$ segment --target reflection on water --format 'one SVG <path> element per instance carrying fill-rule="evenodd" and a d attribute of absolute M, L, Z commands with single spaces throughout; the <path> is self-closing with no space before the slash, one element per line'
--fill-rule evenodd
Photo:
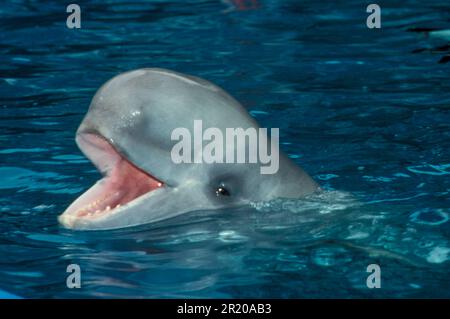
<path fill-rule="evenodd" d="M 76 31 L 65 28 L 66 11 L 58 1 L 38 2 L 18 1 L 2 5 L 0 52 L 4 62 L 0 66 L 0 190 L 0 289 L 26 297 L 449 297 L 450 213 L 450 156 L 449 35 L 449 6 L 446 0 L 425 4 L 418 1 L 396 2 L 382 6 L 382 30 L 367 30 L 365 8 L 357 1 L 319 3 L 312 1 L 186 1 L 184 2 L 108 1 L 103 4 L 87 1 L 82 4 L 82 28 Z M 236 210 L 194 213 L 140 228 L 102 232 L 75 232 L 59 228 L 56 218 L 72 200 L 99 177 L 94 168 L 75 147 L 74 134 L 97 88 L 112 76 L 131 69 L 157 66 L 197 75 L 217 83 L 235 96 L 264 127 L 280 127 L 282 148 L 328 191 L 302 200 L 277 200 Z M 74 262 L 82 266 L 82 289 L 66 289 L 66 266 Z M 367 289 L 367 265 L 380 264 L 382 272 L 382 289 Z"/>

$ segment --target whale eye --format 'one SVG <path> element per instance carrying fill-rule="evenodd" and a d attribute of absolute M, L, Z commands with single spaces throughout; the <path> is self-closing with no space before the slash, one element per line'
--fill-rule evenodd
<path fill-rule="evenodd" d="M 230 194 L 228 190 L 224 187 L 223 186 L 219 186 L 216 190 L 216 196 L 230 196 Z"/>

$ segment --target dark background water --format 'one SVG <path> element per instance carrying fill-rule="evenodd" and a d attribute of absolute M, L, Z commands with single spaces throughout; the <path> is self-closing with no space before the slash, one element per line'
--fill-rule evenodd
<path fill-rule="evenodd" d="M 450 49 L 450 5 L 448 1 L 393 1 L 380 3 L 382 11 L 382 29 L 367 29 L 365 1 L 267 1 L 210 1 L 103 1 L 81 1 L 81 29 L 66 28 L 66 4 L 60 1 L 11 1 L 0 6 L 0 232 L 0 288 L 25 297 L 450 297 L 449 257 L 450 253 L 450 150 Z M 282 148 L 326 189 L 352 193 L 361 204 L 354 204 L 340 192 L 331 192 L 318 199 L 258 204 L 256 209 L 195 213 L 137 229 L 106 232 L 74 232 L 62 229 L 55 218 L 78 195 L 100 177 L 74 144 L 74 133 L 99 85 L 118 73 L 142 67 L 163 67 L 203 77 L 225 88 L 242 103 L 264 127 L 280 127 Z M 72 263 L 81 265 L 82 289 L 66 288 L 66 266 Z M 382 289 L 366 288 L 367 264 L 378 263 L 382 271 Z"/>

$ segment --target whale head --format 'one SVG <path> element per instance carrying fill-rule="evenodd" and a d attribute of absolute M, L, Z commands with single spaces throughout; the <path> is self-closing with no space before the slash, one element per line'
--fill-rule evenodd
<path fill-rule="evenodd" d="M 268 200 L 279 197 L 296 198 L 317 191 L 317 185 L 305 172 L 280 152 L 277 164 L 279 168 L 272 174 L 261 174 L 261 162 L 229 163 L 225 160 L 213 162 L 174 162 L 173 152 L 175 143 L 174 132 L 180 129 L 190 132 L 195 132 L 195 123 L 201 121 L 204 128 L 214 128 L 224 132 L 227 128 L 260 129 L 259 125 L 237 101 L 216 85 L 202 79 L 162 69 L 140 69 L 121 74 L 108 81 L 96 93 L 85 116 L 76 133 L 76 141 L 80 149 L 102 174 L 102 178 L 72 203 L 58 219 L 64 227 L 76 229 L 113 229 L 150 223 L 173 217 L 190 211 L 205 210 L 244 205 L 254 201 Z M 244 146 L 237 143 L 230 149 L 233 156 Z M 195 157 L 197 150 L 193 142 L 186 151 Z"/>

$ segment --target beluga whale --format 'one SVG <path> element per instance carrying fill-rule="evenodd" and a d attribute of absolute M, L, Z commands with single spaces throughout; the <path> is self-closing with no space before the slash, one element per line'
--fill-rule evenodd
<path fill-rule="evenodd" d="M 193 211 L 212 210 L 248 205 L 253 202 L 266 201 L 278 198 L 300 198 L 318 191 L 319 185 L 286 155 L 274 147 L 274 141 L 240 103 L 219 87 L 203 79 L 160 68 L 145 68 L 119 74 L 104 84 L 96 93 L 83 120 L 76 133 L 76 144 L 102 175 L 101 179 L 74 201 L 57 219 L 66 228 L 85 230 L 107 230 L 141 225 L 155 222 Z M 196 132 L 200 123 L 203 130 L 202 141 L 188 141 L 181 138 L 183 133 Z M 214 159 L 199 160 L 200 152 L 206 152 L 208 142 L 218 139 L 222 134 L 224 141 L 208 148 Z M 232 128 L 245 135 L 243 140 L 236 142 L 225 139 Z M 262 168 L 268 165 L 267 158 L 269 149 L 276 168 L 264 173 Z M 267 154 L 247 146 L 252 138 L 258 138 L 259 145 Z M 246 161 L 228 161 L 240 157 Z M 223 145 L 223 151 L 217 145 Z"/>

